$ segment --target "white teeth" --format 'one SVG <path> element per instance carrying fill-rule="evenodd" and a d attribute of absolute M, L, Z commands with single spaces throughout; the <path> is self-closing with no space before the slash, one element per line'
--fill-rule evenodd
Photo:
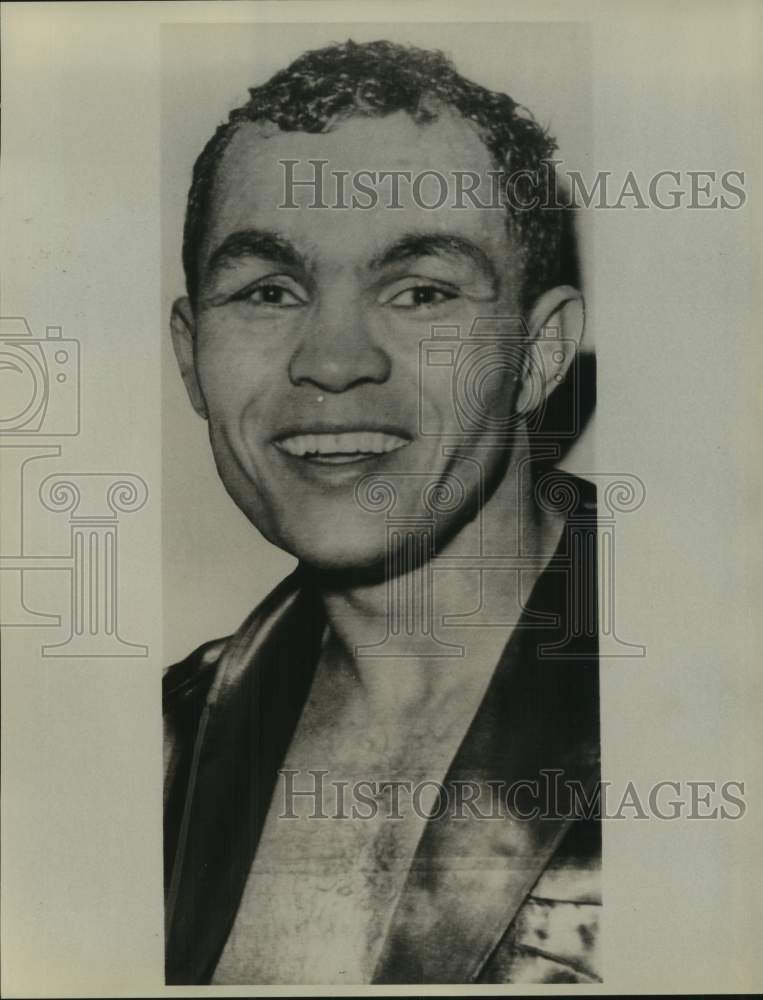
<path fill-rule="evenodd" d="M 409 442 L 399 436 L 380 432 L 362 431 L 364 432 L 345 432 L 334 434 L 304 434 L 292 435 L 277 442 L 277 446 L 291 455 L 301 457 L 311 454 L 384 454 L 405 446 Z"/>

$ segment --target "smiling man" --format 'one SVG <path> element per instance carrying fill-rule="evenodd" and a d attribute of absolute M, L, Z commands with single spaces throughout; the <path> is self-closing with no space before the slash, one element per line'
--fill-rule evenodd
<path fill-rule="evenodd" d="M 539 461 L 536 415 L 573 360 L 583 315 L 579 291 L 561 282 L 560 211 L 539 199 L 553 142 L 512 99 L 465 81 L 442 55 L 387 43 L 349 43 L 306 54 L 263 86 L 219 128 L 197 161 L 185 219 L 184 256 L 188 295 L 174 304 L 171 334 L 192 407 L 206 420 L 217 469 L 231 497 L 265 538 L 298 558 L 298 567 L 231 637 L 208 644 L 168 671 L 165 680 L 166 744 L 165 850 L 168 983 L 265 984 L 596 981 L 598 828 L 577 816 L 561 786 L 589 796 L 599 776 L 593 497 L 584 482 L 549 472 Z M 519 205 L 506 178 L 531 179 Z M 589 627 L 571 627 L 571 606 Z"/>

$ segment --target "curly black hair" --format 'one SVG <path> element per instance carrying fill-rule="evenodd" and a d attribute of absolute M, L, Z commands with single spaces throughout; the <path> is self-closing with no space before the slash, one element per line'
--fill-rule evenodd
<path fill-rule="evenodd" d="M 553 156 L 557 144 L 526 109 L 504 94 L 493 92 L 462 77 L 443 52 L 426 50 L 382 40 L 358 44 L 350 40 L 305 53 L 262 85 L 249 89 L 250 101 L 229 113 L 228 121 L 219 126 L 196 161 L 187 204 L 183 241 L 183 261 L 189 298 L 195 306 L 198 290 L 198 255 L 208 215 L 216 171 L 228 145 L 242 124 L 267 120 L 287 132 L 326 133 L 351 117 L 381 117 L 403 110 L 418 124 L 434 122 L 443 108 L 451 108 L 476 125 L 498 171 L 508 176 L 518 171 L 534 179 L 521 200 L 528 205 L 533 195 L 538 203 L 535 208 L 521 208 L 511 200 L 507 205 L 507 224 L 518 241 L 523 264 L 523 303 L 527 307 L 542 290 L 555 284 L 560 265 L 561 209 L 549 204 L 548 185 L 553 183 Z"/>

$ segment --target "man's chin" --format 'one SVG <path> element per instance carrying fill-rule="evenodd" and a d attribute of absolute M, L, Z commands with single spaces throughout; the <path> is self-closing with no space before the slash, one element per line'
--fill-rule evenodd
<path fill-rule="evenodd" d="M 382 547 L 370 547 L 362 544 L 356 545 L 346 543 L 341 546 L 317 543 L 312 540 L 308 544 L 288 545 L 288 551 L 298 559 L 301 565 L 321 574 L 374 579 L 383 577 L 386 565 L 386 550 Z"/>
<path fill-rule="evenodd" d="M 286 544 L 282 541 L 276 543 L 296 557 L 303 568 L 321 577 L 326 587 L 337 588 L 378 584 L 386 581 L 391 574 L 396 575 L 418 569 L 432 554 L 427 531 L 427 539 L 418 544 L 401 544 L 398 537 L 396 549 L 388 550 L 386 536 L 372 540 L 368 538 L 356 539 L 347 538 L 318 541 L 313 537 Z"/>

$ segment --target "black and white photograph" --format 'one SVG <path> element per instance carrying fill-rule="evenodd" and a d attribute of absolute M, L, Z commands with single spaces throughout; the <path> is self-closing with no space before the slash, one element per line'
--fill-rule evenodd
<path fill-rule="evenodd" d="M 761 462 L 760 213 L 754 185 L 760 163 L 760 9 L 751 3 L 381 4 L 275 2 L 3 4 L 3 270 L 0 338 L 2 521 L 0 555 L 3 709 L 3 996 L 469 995 L 572 994 L 754 994 L 760 990 L 759 774 Z"/>
<path fill-rule="evenodd" d="M 164 814 L 168 983 L 261 984 L 597 981 L 600 839 L 594 805 L 599 755 L 596 626 L 596 489 L 554 465 L 593 409 L 593 386 L 579 378 L 584 309 L 571 226 L 551 172 L 555 140 L 516 100 L 465 79 L 442 52 L 384 39 L 347 40 L 303 53 L 252 92 L 208 141 L 194 166 L 182 237 L 186 292 L 172 305 L 171 328 L 176 357 L 193 408 L 206 422 L 217 471 L 233 502 L 268 541 L 297 559 L 296 567 L 227 639 L 202 645 L 166 673 L 167 803 Z M 525 45 L 542 46 L 544 31 L 523 30 Z M 561 37 L 591 58 L 575 30 Z M 183 63 L 193 43 L 180 28 Z M 567 397 L 551 411 L 569 375 Z M 269 49 L 289 41 L 282 28 Z"/>

